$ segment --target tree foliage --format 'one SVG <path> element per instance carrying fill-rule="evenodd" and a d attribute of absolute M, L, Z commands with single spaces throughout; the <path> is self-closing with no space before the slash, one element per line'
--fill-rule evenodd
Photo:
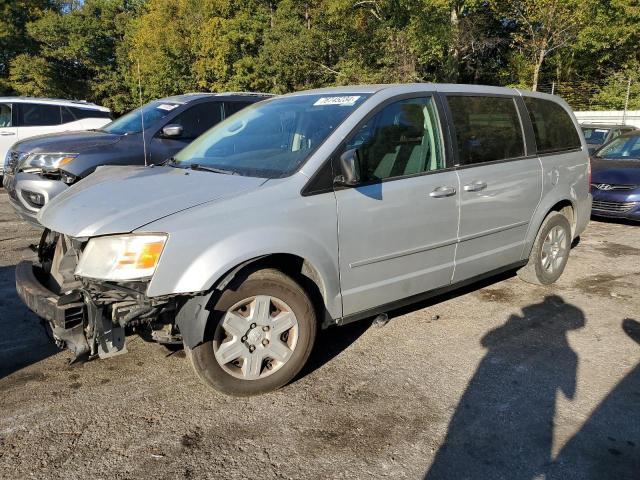
<path fill-rule="evenodd" d="M 617 93 L 630 76 L 637 86 L 639 75 L 640 5 L 634 0 L 365 0 L 155 0 L 0 0 L 0 94 L 38 95 L 85 99 L 106 105 L 119 114 L 139 103 L 139 87 L 144 100 L 191 91 L 257 90 L 278 93 L 337 84 L 441 81 L 525 86 L 534 89 L 543 84 L 591 83 L 599 87 L 588 94 L 606 105 L 619 105 L 626 92 Z"/>

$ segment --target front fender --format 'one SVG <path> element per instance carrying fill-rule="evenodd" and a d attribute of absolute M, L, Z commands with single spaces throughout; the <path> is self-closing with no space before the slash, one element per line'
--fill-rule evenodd
<path fill-rule="evenodd" d="M 180 237 L 181 235 L 171 234 L 163 252 L 161 261 L 147 291 L 149 297 L 173 294 L 207 292 L 232 269 L 244 263 L 266 255 L 279 254 L 291 254 L 302 258 L 311 264 L 320 276 L 322 292 L 327 309 L 334 319 L 341 316 L 341 308 L 337 259 L 337 250 L 332 252 L 317 239 L 298 230 L 290 229 L 265 227 L 229 236 L 200 250 L 195 245 L 189 252 L 183 251 L 184 247 L 194 243 Z"/>
<path fill-rule="evenodd" d="M 152 281 L 147 292 L 148 296 L 162 295 L 170 290 L 174 293 L 204 292 L 189 299 L 179 311 L 176 317 L 176 323 L 188 348 L 193 348 L 203 341 L 207 323 L 217 291 L 213 287 L 226 279 L 229 273 L 235 269 L 267 255 L 284 253 L 298 256 L 310 263 L 320 277 L 321 289 L 327 311 L 332 318 L 337 318 L 342 315 L 337 266 L 332 260 L 330 252 L 314 239 L 299 232 L 273 228 L 254 231 L 252 237 L 260 239 L 259 248 L 255 246 L 255 241 L 247 238 L 246 234 L 228 237 L 212 246 L 200 254 L 181 271 L 170 277 L 168 282 Z M 154 279 L 164 277 L 164 272 L 155 272 Z M 243 251 L 241 256 L 236 254 Z"/>

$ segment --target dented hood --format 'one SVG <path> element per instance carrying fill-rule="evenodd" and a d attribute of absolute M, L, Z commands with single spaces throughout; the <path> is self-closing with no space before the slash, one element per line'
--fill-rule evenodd
<path fill-rule="evenodd" d="M 66 191 L 52 199 L 38 215 L 40 223 L 51 230 L 75 237 L 89 237 L 109 234 L 130 232 L 158 219 L 204 203 L 229 197 L 259 187 L 266 179 L 183 169 L 170 167 L 128 167 L 106 166 L 99 169 Z"/>

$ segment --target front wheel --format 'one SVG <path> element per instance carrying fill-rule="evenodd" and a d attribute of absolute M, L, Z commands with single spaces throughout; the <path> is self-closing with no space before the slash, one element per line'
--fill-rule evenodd
<path fill-rule="evenodd" d="M 535 241 L 527 264 L 517 272 L 519 277 L 526 282 L 541 285 L 547 285 L 555 282 L 562 274 L 568 260 L 571 243 L 571 227 L 567 218 L 563 214 L 556 212 L 551 212 L 542 223 Z"/>
<path fill-rule="evenodd" d="M 185 349 L 195 371 L 202 380 L 213 388 L 226 394 L 241 396 L 255 395 L 277 389 L 291 381 L 307 361 L 316 337 L 317 323 L 313 305 L 303 289 L 291 278 L 276 270 L 264 269 L 252 273 L 242 280 L 234 281 L 220 296 L 211 310 L 208 328 L 210 333 L 205 342 L 192 349 Z"/>

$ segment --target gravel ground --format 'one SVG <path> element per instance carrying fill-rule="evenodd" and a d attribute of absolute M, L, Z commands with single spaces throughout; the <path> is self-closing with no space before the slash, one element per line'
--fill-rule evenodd
<path fill-rule="evenodd" d="M 367 321 L 323 332 L 310 364 L 297 381 L 275 393 L 248 399 L 227 398 L 203 386 L 193 375 L 182 351 L 172 354 L 160 346 L 129 337 L 129 354 L 72 368 L 66 367 L 71 354 L 53 349 L 39 320 L 21 304 L 14 290 L 14 266 L 38 237 L 38 232 L 13 219 L 4 191 L 0 191 L 0 422 L 0 478 L 126 479 L 133 478 L 314 478 L 587 479 L 640 479 L 640 322 L 640 226 L 593 221 L 572 253 L 566 272 L 556 285 L 541 288 L 523 283 L 510 273 L 441 298 L 392 313 L 389 324 L 374 327 Z"/>

